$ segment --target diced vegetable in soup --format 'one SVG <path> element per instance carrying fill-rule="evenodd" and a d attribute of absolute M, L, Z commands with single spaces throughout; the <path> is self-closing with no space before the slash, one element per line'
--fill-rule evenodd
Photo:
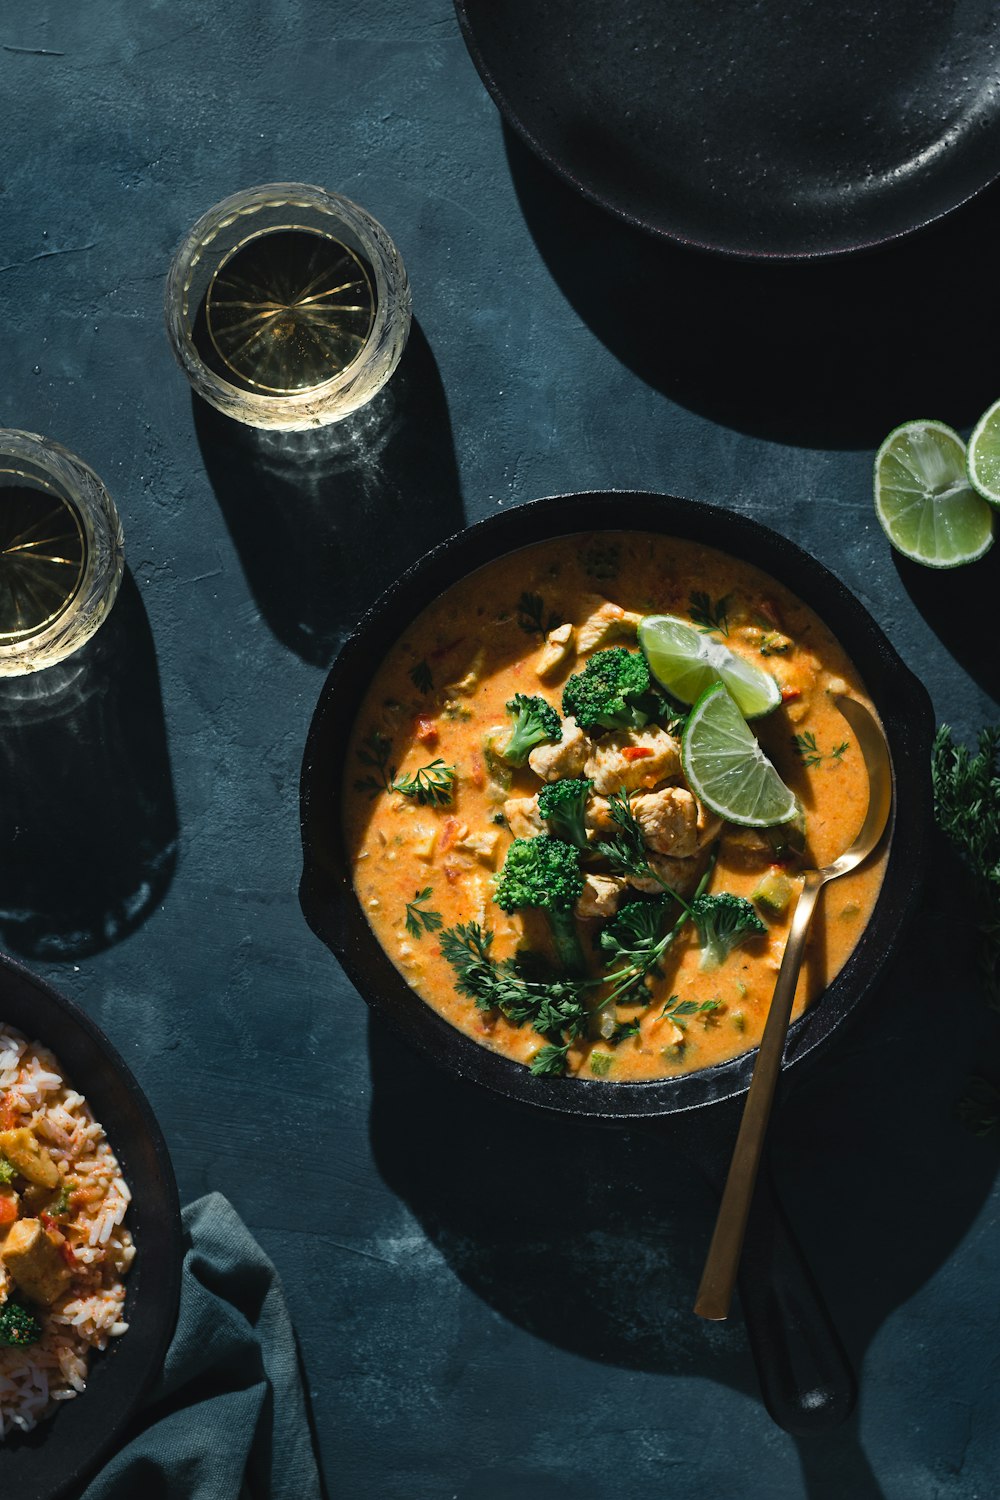
<path fill-rule="evenodd" d="M 378 670 L 352 734 L 344 792 L 345 828 L 358 898 L 379 941 L 419 997 L 477 1042 L 547 1075 L 630 1083 L 709 1067 L 758 1045 L 805 867 L 828 863 L 850 845 L 866 813 L 867 783 L 863 761 L 834 699 L 845 692 L 869 702 L 854 666 L 817 616 L 777 581 L 743 562 L 694 543 L 626 532 L 572 535 L 502 557 L 446 592 L 415 621 Z M 685 780 L 680 749 L 687 706 L 669 698 L 637 646 L 638 625 L 653 613 L 677 616 L 776 679 L 778 706 L 751 727 L 801 810 L 794 820 L 772 827 L 736 826 L 700 801 Z M 795 1000 L 796 1016 L 827 987 L 852 951 L 874 906 L 883 874 L 878 859 L 825 888 Z"/>

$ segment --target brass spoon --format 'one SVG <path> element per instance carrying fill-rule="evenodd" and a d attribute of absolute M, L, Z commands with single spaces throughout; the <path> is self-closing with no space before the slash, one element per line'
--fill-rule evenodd
<path fill-rule="evenodd" d="M 728 1316 L 771 1108 L 782 1061 L 784 1046 L 809 925 L 823 884 L 856 868 L 875 849 L 886 827 L 892 803 L 892 771 L 887 743 L 879 723 L 859 701 L 839 695 L 834 702 L 853 730 L 869 776 L 869 802 L 863 825 L 851 847 L 828 867 L 804 872 L 804 882 L 794 913 L 775 987 L 694 1309 L 703 1319 L 722 1320 Z"/>

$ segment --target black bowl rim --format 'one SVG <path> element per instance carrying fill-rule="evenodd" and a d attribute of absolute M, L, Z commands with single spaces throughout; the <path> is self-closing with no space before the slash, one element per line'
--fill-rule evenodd
<path fill-rule="evenodd" d="M 828 262 L 874 251 L 927 230 L 977 198 L 1000 179 L 1000 167 L 949 203 L 880 234 L 807 249 L 726 245 L 690 235 L 657 222 L 642 213 L 633 213 L 624 203 L 614 200 L 584 182 L 540 140 L 515 107 L 484 55 L 470 12 L 469 0 L 453 0 L 463 40 L 481 81 L 502 118 L 535 157 L 586 200 L 633 228 L 657 239 L 682 246 L 691 251 L 740 263 L 781 263 Z"/>
<path fill-rule="evenodd" d="M 485 1048 L 447 1023 L 411 990 L 377 942 L 354 895 L 340 840 L 338 808 L 346 748 L 342 725 L 353 723 L 363 692 L 353 695 L 354 682 L 370 680 L 369 662 L 382 656 L 415 616 L 449 586 L 498 557 L 556 537 L 600 531 L 648 531 L 698 542 L 754 563 L 803 598 L 836 635 L 860 673 L 882 719 L 892 754 L 895 795 L 886 873 L 874 913 L 847 963 L 825 993 L 790 1029 L 785 1066 L 793 1066 L 828 1043 L 833 1032 L 879 983 L 919 898 L 932 814 L 928 758 L 934 721 L 929 697 L 859 600 L 833 573 L 788 538 L 740 512 L 681 497 L 622 489 L 552 495 L 500 511 L 444 539 L 408 568 L 364 614 L 338 655 L 322 689 L 306 740 L 300 784 L 300 829 L 304 851 L 300 900 L 307 923 L 333 953 L 371 1010 L 389 1020 L 424 1053 L 456 1074 L 532 1106 L 599 1119 L 643 1119 L 695 1108 L 746 1092 L 756 1051 L 710 1068 L 668 1079 L 621 1084 L 601 1080 L 533 1078 L 525 1067 Z M 627 506 L 627 519 L 608 513 Z"/>
<path fill-rule="evenodd" d="M 102 1054 L 124 1089 L 130 1104 L 140 1118 L 160 1176 L 161 1216 L 169 1228 L 170 1244 L 157 1247 L 158 1278 L 152 1288 L 159 1314 L 157 1331 L 147 1330 L 141 1373 L 125 1402 L 120 1405 L 113 1421 L 83 1454 L 72 1461 L 72 1467 L 39 1490 L 28 1491 L 24 1500 L 53 1500 L 74 1492 L 89 1478 L 120 1440 L 162 1366 L 175 1329 L 179 1305 L 183 1252 L 183 1235 L 179 1195 L 171 1158 L 159 1123 L 144 1092 L 127 1063 L 99 1025 L 78 1005 L 25 965 L 0 952 L 0 987 L 7 974 L 40 993 L 64 1016 L 70 1030 L 77 1029 L 94 1050 Z M 47 1459 L 59 1443 L 58 1410 L 46 1418 L 23 1439 L 13 1433 L 13 1442 L 36 1440 L 40 1451 Z M 97 1119 L 103 1123 L 99 1085 L 82 1089 Z M 130 1147 L 108 1134 L 109 1141 L 126 1174 Z M 59 1037 L 38 1034 L 37 1040 L 63 1061 Z M 27 1035 L 24 1025 L 6 1019 L 0 997 L 0 1020 Z M 137 1261 L 140 1267 L 148 1252 L 137 1237 Z M 114 1353 L 114 1344 L 106 1352 L 92 1355 L 93 1360 L 104 1360 Z M 0 1474 L 4 1466 L 5 1446 L 0 1441 Z M 66 1072 L 74 1087 L 79 1083 L 70 1067 Z M 82 1398 L 85 1402 L 92 1393 L 90 1380 Z M 138 1199 L 134 1208 L 141 1214 L 142 1200 Z M 131 1278 L 125 1282 L 127 1297 Z"/>

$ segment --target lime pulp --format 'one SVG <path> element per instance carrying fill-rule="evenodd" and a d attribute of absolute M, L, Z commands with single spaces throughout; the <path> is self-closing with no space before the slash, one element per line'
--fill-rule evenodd
<path fill-rule="evenodd" d="M 977 560 L 989 550 L 993 540 L 993 517 L 990 505 L 971 487 L 967 470 L 965 446 L 956 432 L 937 421 L 912 421 L 894 430 L 881 445 L 874 463 L 874 491 L 876 514 L 893 547 L 909 558 L 930 567 L 949 568 Z"/>
<path fill-rule="evenodd" d="M 799 813 L 796 799 L 764 753 L 724 683 L 710 685 L 697 700 L 687 720 L 682 739 L 682 764 L 689 786 L 708 807 L 728 821 L 745 826 L 772 826 L 789 821 Z"/>
<path fill-rule="evenodd" d="M 693 704 L 707 687 L 720 682 L 725 685 L 745 718 L 756 718 L 772 711 L 781 702 L 781 689 L 775 678 L 722 643 L 675 616 L 646 616 L 639 625 L 639 643 L 656 678 L 676 699 L 685 704 Z"/>
<path fill-rule="evenodd" d="M 968 445 L 967 464 L 969 481 L 978 494 L 995 506 L 1000 506 L 1000 401 L 996 401 L 979 420 L 974 429 Z"/>

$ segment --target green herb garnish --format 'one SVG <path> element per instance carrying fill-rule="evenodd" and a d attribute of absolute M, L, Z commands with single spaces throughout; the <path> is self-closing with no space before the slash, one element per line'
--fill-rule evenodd
<path fill-rule="evenodd" d="M 931 764 L 935 816 L 940 829 L 959 852 L 971 875 L 975 913 L 979 936 L 978 968 L 986 996 L 992 1006 L 1000 1010 L 1000 769 L 997 762 L 1000 751 L 1000 725 L 981 729 L 978 739 L 978 754 L 972 755 L 966 746 L 954 744 L 949 726 L 942 725 L 935 736 Z"/>
<path fill-rule="evenodd" d="M 570 1042 L 586 1030 L 588 1015 L 584 998 L 585 984 L 551 975 L 540 961 L 523 954 L 518 960 L 495 961 L 490 954 L 494 934 L 474 921 L 441 932 L 441 954 L 455 971 L 456 990 L 472 999 L 480 1010 L 496 1009 L 515 1025 L 527 1024 L 553 1040 L 553 1048 L 543 1048 L 532 1061 L 532 1071 L 550 1074 L 565 1072 L 565 1055 Z M 558 1066 L 557 1052 L 561 1055 L 562 1065 Z"/>
<path fill-rule="evenodd" d="M 394 770 L 388 771 L 389 757 L 391 753 L 391 740 L 374 729 L 366 736 L 357 752 L 357 757 L 363 764 L 372 768 L 369 773 L 355 781 L 355 789 L 367 792 L 371 798 L 385 790 L 391 790 L 391 782 Z"/>
<path fill-rule="evenodd" d="M 520 627 L 526 634 L 545 636 L 559 625 L 560 621 L 558 616 L 550 612 L 545 624 L 545 605 L 541 596 L 528 592 L 523 592 L 517 606 L 517 620 Z"/>
<path fill-rule="evenodd" d="M 421 909 L 423 904 L 429 900 L 432 894 L 432 887 L 428 886 L 416 892 L 412 901 L 405 903 L 406 916 L 405 921 L 406 931 L 419 940 L 423 932 L 434 932 L 443 926 L 443 918 L 437 911 Z"/>
<path fill-rule="evenodd" d="M 713 601 L 707 593 L 699 591 L 691 591 L 689 598 L 689 613 L 692 621 L 703 634 L 718 632 L 727 638 L 729 634 L 728 609 L 731 596 L 725 596 L 720 599 Z"/>
<path fill-rule="evenodd" d="M 426 766 L 420 768 L 411 776 L 393 777 L 389 789 L 414 800 L 421 805 L 437 806 L 450 803 L 457 772 L 455 768 L 447 766 L 442 758 L 438 757 Z"/>
<path fill-rule="evenodd" d="M 849 745 L 849 741 L 844 741 L 829 752 L 823 752 L 818 747 L 814 732 L 810 731 L 800 734 L 794 734 L 791 738 L 791 742 L 807 768 L 816 766 L 826 759 L 840 762 Z"/>
<path fill-rule="evenodd" d="M 433 691 L 434 687 L 432 672 L 425 659 L 413 665 L 408 674 L 414 686 L 420 693 L 425 695 Z"/>

